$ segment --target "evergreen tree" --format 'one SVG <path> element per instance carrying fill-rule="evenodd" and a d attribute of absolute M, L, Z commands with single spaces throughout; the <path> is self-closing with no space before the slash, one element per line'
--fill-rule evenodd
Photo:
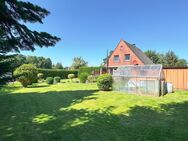
<path fill-rule="evenodd" d="M 151 59 L 154 64 L 157 64 L 159 60 L 159 54 L 157 53 L 155 52 L 157 51 L 149 50 L 144 53 Z"/>
<path fill-rule="evenodd" d="M 58 62 L 55 66 L 56 69 L 63 69 L 63 67 L 62 63 Z"/>
<path fill-rule="evenodd" d="M 30 30 L 24 23 L 28 22 L 33 23 L 43 23 L 42 19 L 50 13 L 45 9 L 33 4 L 29 2 L 25 2 L 16 0 L 0 0 L 0 10 L 1 8 L 0 17 L 0 53 L 8 53 L 14 51 L 18 52 L 21 50 L 29 50 L 34 51 L 35 49 L 34 45 L 35 46 L 43 47 L 44 46 L 48 47 L 49 46 L 53 46 L 57 43 L 56 42 L 60 40 L 60 38 L 51 35 L 45 32 L 39 32 Z"/>
<path fill-rule="evenodd" d="M 4 84 L 6 82 L 11 80 L 12 78 L 13 71 L 15 67 L 14 64 L 14 57 L 13 55 L 5 56 L 1 55 L 0 58 L 0 84 Z"/>
<path fill-rule="evenodd" d="M 168 51 L 165 56 L 165 60 L 166 62 L 165 66 L 170 67 L 175 67 L 178 61 L 178 58 L 176 54 L 172 51 Z"/>
<path fill-rule="evenodd" d="M 24 24 L 29 22 L 32 23 L 43 23 L 42 21 L 49 13 L 50 12 L 45 9 L 40 7 L 29 2 L 25 2 L 18 0 L 0 0 L 0 68 L 1 70 L 0 75 L 1 83 L 5 77 L 9 72 L 9 65 L 13 58 L 12 57 L 14 56 L 4 56 L 8 53 L 13 52 L 19 52 L 22 50 L 29 50 L 33 51 L 35 50 L 35 46 L 44 47 L 53 46 L 61 39 L 46 32 L 39 32 L 30 30 L 30 29 Z"/>
<path fill-rule="evenodd" d="M 177 67 L 186 67 L 188 63 L 187 62 L 185 59 L 179 59 L 177 63 L 176 64 Z"/>

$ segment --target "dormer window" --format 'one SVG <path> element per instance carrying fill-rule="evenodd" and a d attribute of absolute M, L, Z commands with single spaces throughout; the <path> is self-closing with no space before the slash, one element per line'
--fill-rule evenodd
<path fill-rule="evenodd" d="M 114 62 L 119 62 L 119 55 L 114 55 L 114 59 L 113 57 Z"/>
<path fill-rule="evenodd" d="M 130 59 L 130 54 L 125 54 L 125 61 L 130 61 L 131 57 Z"/>

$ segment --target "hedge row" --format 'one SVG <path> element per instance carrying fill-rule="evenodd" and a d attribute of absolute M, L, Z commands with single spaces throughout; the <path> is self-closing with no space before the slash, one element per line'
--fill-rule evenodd
<path fill-rule="evenodd" d="M 60 79 L 67 79 L 68 78 L 68 74 L 74 74 L 76 78 L 77 76 L 78 78 L 78 71 L 76 70 L 68 70 L 54 69 L 38 69 L 39 74 L 40 73 L 43 73 L 44 75 L 44 79 L 46 79 L 48 77 L 54 77 L 58 76 L 62 78 Z"/>
<path fill-rule="evenodd" d="M 99 71 L 101 67 L 80 67 L 79 70 L 78 75 L 83 74 L 81 73 L 86 73 L 90 75 L 91 75 L 92 71 Z"/>

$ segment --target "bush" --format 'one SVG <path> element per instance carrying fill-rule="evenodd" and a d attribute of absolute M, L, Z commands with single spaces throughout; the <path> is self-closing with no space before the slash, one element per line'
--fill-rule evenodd
<path fill-rule="evenodd" d="M 60 83 L 61 79 L 59 76 L 55 76 L 57 77 L 54 77 L 54 84 L 59 83 Z"/>
<path fill-rule="evenodd" d="M 54 81 L 53 77 L 47 77 L 46 79 L 46 83 L 49 84 L 53 84 L 53 79 Z"/>
<path fill-rule="evenodd" d="M 38 73 L 37 76 L 39 80 L 42 80 L 44 78 L 44 74 L 42 73 Z"/>
<path fill-rule="evenodd" d="M 93 83 L 96 82 L 96 77 L 92 75 L 89 75 L 87 79 L 89 83 Z"/>
<path fill-rule="evenodd" d="M 81 82 L 77 79 L 73 80 L 74 83 L 78 83 Z"/>
<path fill-rule="evenodd" d="M 90 75 L 92 75 L 92 72 L 95 71 L 100 71 L 100 68 L 102 67 L 80 67 L 79 69 L 78 76 L 79 78 L 79 75 L 83 74 L 81 73 L 86 73 Z"/>
<path fill-rule="evenodd" d="M 104 75 L 100 75 L 97 79 L 97 85 L 99 89 L 100 90 L 107 91 L 111 90 L 112 86 L 113 78 L 112 80 L 112 75 L 110 74 L 102 74 Z"/>
<path fill-rule="evenodd" d="M 38 69 L 39 74 L 40 73 L 43 73 L 44 75 L 44 79 L 46 79 L 48 77 L 54 77 L 58 76 L 62 78 L 60 79 L 67 79 L 68 78 L 68 74 L 74 74 L 76 78 L 78 75 L 78 71 L 76 70 L 69 70 L 55 69 Z"/>
<path fill-rule="evenodd" d="M 74 77 L 75 79 L 75 74 L 68 74 L 68 78 L 72 80 Z"/>
<path fill-rule="evenodd" d="M 86 81 L 88 77 L 89 74 L 87 73 L 83 73 L 79 75 L 80 82 L 82 83 L 86 83 Z"/>
<path fill-rule="evenodd" d="M 31 83 L 36 83 L 37 81 L 37 74 L 38 72 L 36 66 L 31 64 L 23 64 L 14 71 L 14 75 L 18 81 L 22 84 L 23 87 L 28 87 L 26 86 L 33 84 Z"/>

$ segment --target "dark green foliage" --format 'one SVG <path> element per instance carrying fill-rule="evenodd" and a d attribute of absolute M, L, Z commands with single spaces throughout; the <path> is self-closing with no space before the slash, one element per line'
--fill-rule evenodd
<path fill-rule="evenodd" d="M 186 67 L 188 63 L 187 62 L 185 59 L 179 59 L 179 58 L 173 51 L 169 51 L 165 54 L 161 54 L 156 52 L 156 51 L 149 50 L 144 53 L 153 61 L 153 63 L 157 64 L 161 64 L 165 67 Z"/>
<path fill-rule="evenodd" d="M 31 83 L 36 83 L 37 81 L 37 73 L 38 73 L 37 69 L 34 65 L 30 64 L 25 64 L 19 67 L 14 71 L 14 75 L 19 82 L 25 87 L 28 87 L 26 86 L 33 84 Z"/>
<path fill-rule="evenodd" d="M 35 56 L 27 56 L 26 59 L 26 63 L 30 64 L 34 64 L 35 65 L 39 68 L 47 69 L 51 69 L 52 67 L 52 62 L 50 58 L 39 57 Z"/>
<path fill-rule="evenodd" d="M 87 74 L 92 75 L 93 71 L 100 71 L 100 68 L 102 67 L 80 67 L 79 70 L 78 76 L 79 75 L 83 73 L 89 73 Z"/>
<path fill-rule="evenodd" d="M 4 56 L 8 53 L 13 52 L 19 52 L 22 50 L 27 50 L 34 51 L 36 46 L 42 47 L 44 46 L 46 47 L 53 46 L 61 39 L 48 33 L 44 32 L 39 32 L 30 30 L 25 24 L 26 22 L 29 23 L 43 23 L 42 21 L 49 13 L 50 12 L 45 9 L 40 7 L 29 2 L 25 2 L 16 0 L 1 0 L 0 3 L 0 56 Z M 0 59 L 0 83 L 10 81 L 12 78 L 12 73 L 15 68 L 25 63 L 23 59 L 20 60 L 10 64 L 11 60 Z"/>
<path fill-rule="evenodd" d="M 97 79 L 97 85 L 99 89 L 100 90 L 104 91 L 108 91 L 112 89 L 112 81 L 113 83 L 112 75 L 110 74 L 104 74 L 100 75 Z"/>
<path fill-rule="evenodd" d="M 89 75 L 88 73 L 81 73 L 79 76 L 80 82 L 82 83 L 86 83 L 86 81 Z"/>
<path fill-rule="evenodd" d="M 44 75 L 44 79 L 46 79 L 48 77 L 54 77 L 58 76 L 62 78 L 60 79 L 67 79 L 68 78 L 68 74 L 74 74 L 76 78 L 78 75 L 78 71 L 74 70 L 68 70 L 54 69 L 38 69 L 38 70 L 39 73 L 43 73 Z"/>
<path fill-rule="evenodd" d="M 54 82 L 54 81 L 53 77 L 47 77 L 46 79 L 46 83 L 49 84 L 53 84 Z"/>
<path fill-rule="evenodd" d="M 17 54 L 14 58 L 15 61 L 14 62 L 15 67 L 18 67 L 24 64 L 32 64 L 32 62 L 28 63 L 27 58 L 27 57 L 21 54 Z"/>
<path fill-rule="evenodd" d="M 165 60 L 166 62 L 165 66 L 170 67 L 176 66 L 177 61 L 178 63 L 178 58 L 176 54 L 172 51 L 168 51 L 165 56 Z"/>
<path fill-rule="evenodd" d="M 35 56 L 26 56 L 19 54 L 20 55 L 16 55 L 15 58 L 15 65 L 18 67 L 23 64 L 33 64 L 38 68 L 51 69 L 52 67 L 52 62 L 50 58 L 39 57 Z"/>
<path fill-rule="evenodd" d="M 151 59 L 154 64 L 158 64 L 159 60 L 159 56 L 160 57 L 158 53 L 157 52 L 152 50 L 149 50 L 144 53 Z"/>
<path fill-rule="evenodd" d="M 60 83 L 61 79 L 61 77 L 57 76 L 55 77 L 54 78 L 54 84 L 59 83 Z"/>
<path fill-rule="evenodd" d="M 73 60 L 71 67 L 72 69 L 76 69 L 76 70 L 80 68 L 81 67 L 87 66 L 88 62 L 87 62 L 81 57 L 74 57 Z"/>
<path fill-rule="evenodd" d="M 63 67 L 62 63 L 58 62 L 54 67 L 56 69 L 63 69 Z"/>
<path fill-rule="evenodd" d="M 8 81 L 12 81 L 13 77 L 12 78 L 13 71 L 15 67 L 14 66 L 14 61 L 15 63 L 14 59 L 14 55 L 4 56 L 5 55 L 0 55 L 0 83 L 1 85 L 6 83 Z"/>
<path fill-rule="evenodd" d="M 185 59 L 179 59 L 177 63 L 176 64 L 177 67 L 186 67 L 188 63 Z"/>
<path fill-rule="evenodd" d="M 1 12 L 0 13 L 0 44 L 1 48 L 0 49 L 0 53 L 8 53 L 12 51 L 16 51 L 18 52 L 21 50 L 29 50 L 33 51 L 35 50 L 35 46 L 44 47 L 53 46 L 57 43 L 56 42 L 60 40 L 60 38 L 51 35 L 45 32 L 39 32 L 30 30 L 24 23 L 28 22 L 33 23 L 43 23 L 42 19 L 46 17 L 49 13 L 50 12 L 45 9 L 40 7 L 29 2 L 25 2 L 16 0 L 1 0 L 0 5 Z"/>

